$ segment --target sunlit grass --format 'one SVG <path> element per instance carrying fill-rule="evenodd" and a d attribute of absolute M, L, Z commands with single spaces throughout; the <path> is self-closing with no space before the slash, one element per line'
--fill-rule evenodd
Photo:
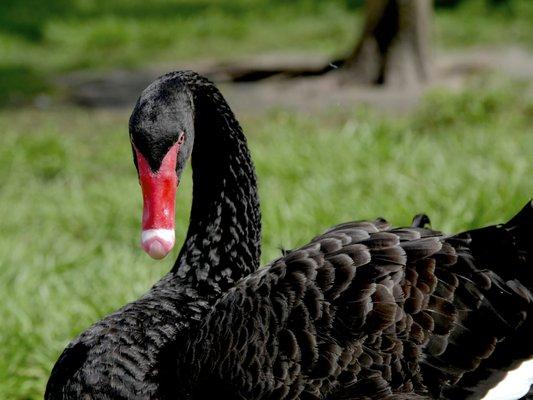
<path fill-rule="evenodd" d="M 259 178 L 264 227 L 263 264 L 278 255 L 280 247 L 290 248 L 304 243 L 314 235 L 333 224 L 352 219 L 385 217 L 397 224 L 408 224 L 415 213 L 428 212 L 435 227 L 450 232 L 507 220 L 533 195 L 533 153 L 532 106 L 514 86 L 481 84 L 456 95 L 441 91 L 430 94 L 419 110 L 405 118 L 386 118 L 364 109 L 356 110 L 353 115 L 333 115 L 329 112 L 312 117 L 277 112 L 260 117 L 241 118 L 249 139 Z M 26 110 L 0 112 L 0 282 L 0 306 L 0 399 L 40 399 L 50 369 L 61 350 L 70 339 L 93 322 L 146 291 L 170 266 L 176 250 L 166 262 L 153 262 L 138 247 L 141 198 L 127 139 L 127 114 L 62 109 L 46 113 Z M 177 227 L 178 242 L 185 236 L 191 190 L 190 169 L 178 194 Z"/>

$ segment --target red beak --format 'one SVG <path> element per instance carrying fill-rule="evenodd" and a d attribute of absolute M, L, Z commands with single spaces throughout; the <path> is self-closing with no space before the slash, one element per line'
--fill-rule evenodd
<path fill-rule="evenodd" d="M 175 201 L 178 179 L 176 172 L 176 165 L 180 142 L 171 147 L 163 159 L 158 170 L 154 172 L 145 158 L 134 146 L 143 198 L 142 235 L 141 243 L 144 250 L 154 259 L 162 259 L 171 251 L 175 242 Z"/>

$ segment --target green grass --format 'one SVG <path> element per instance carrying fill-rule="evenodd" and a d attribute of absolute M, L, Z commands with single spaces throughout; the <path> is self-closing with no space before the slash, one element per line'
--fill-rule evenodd
<path fill-rule="evenodd" d="M 484 2 L 475 0 L 463 1 L 459 9 L 449 10 L 441 10 L 436 16 L 436 31 L 438 43 L 444 47 L 461 47 L 478 45 L 495 47 L 496 46 L 521 45 L 531 49 L 533 34 L 533 2 L 521 0 L 508 1 L 509 7 L 503 6 L 491 8 Z"/>
<path fill-rule="evenodd" d="M 76 0 L 72 1 L 60 0 L 3 0 L 0 16 L 0 104 L 20 103 L 35 94 L 53 90 L 50 80 L 53 76 L 69 71 L 89 68 L 93 69 L 132 68 L 155 63 L 183 63 L 195 58 L 212 57 L 230 57 L 247 54 L 283 51 L 323 53 L 333 57 L 345 54 L 352 48 L 360 30 L 361 8 L 354 6 L 361 1 L 347 0 L 294 0 L 289 2 L 280 0 L 158 0 L 148 2 L 139 0 Z M 533 1 L 511 1 L 512 9 L 489 9 L 483 0 L 464 0 L 460 7 L 436 11 L 435 36 L 437 46 L 494 45 L 520 44 L 531 47 L 533 33 Z"/>
<path fill-rule="evenodd" d="M 516 85 L 480 81 L 460 94 L 438 91 L 428 95 L 419 110 L 406 117 L 390 119 L 363 108 L 350 115 L 325 112 L 312 118 L 277 111 L 263 117 L 243 118 L 258 171 L 264 219 L 264 263 L 279 254 L 279 247 L 296 247 L 332 224 L 350 219 L 383 216 L 398 224 L 408 224 L 413 214 L 427 211 L 436 227 L 450 232 L 502 221 L 518 210 L 533 194 L 533 105 Z M 146 291 L 169 267 L 170 261 L 157 263 L 148 259 L 138 247 L 141 198 L 127 140 L 127 114 L 67 108 L 45 112 L 10 109 L 0 111 L 0 254 L 0 399 L 40 399 L 52 364 L 68 341 L 91 323 Z M 23 103 L 38 93 L 54 92 L 51 77 L 77 69 L 135 68 L 155 63 L 179 63 L 205 57 L 217 58 L 267 52 L 315 52 L 336 56 L 349 51 L 360 29 L 361 13 L 357 0 L 154 0 L 90 0 L 3 0 L 0 15 L 0 105 Z M 513 44 L 531 47 L 533 32 L 533 2 L 515 0 L 512 9 L 488 9 L 483 0 L 465 0 L 459 8 L 436 11 L 435 42 L 441 48 L 481 45 L 498 46 Z M 183 239 L 186 231 L 191 189 L 190 170 L 179 191 L 177 237 Z"/>
<path fill-rule="evenodd" d="M 404 118 L 385 118 L 363 108 L 348 116 L 328 113 L 311 117 L 275 112 L 265 116 L 243 119 L 259 176 L 264 223 L 264 263 L 279 254 L 279 247 L 299 246 L 330 225 L 348 220 L 383 216 L 398 224 L 408 224 L 415 213 L 428 212 L 435 228 L 453 232 L 509 219 L 533 194 L 533 123 L 533 106 L 515 85 L 481 82 L 458 94 L 441 91 L 431 93 L 416 112 Z M 60 351 L 75 335 L 95 321 L 146 291 L 170 267 L 171 261 L 153 262 L 138 248 L 141 198 L 127 139 L 127 114 L 61 109 L 45 113 L 25 110 L 0 111 L 0 268 L 0 322 L 0 399 L 41 399 L 47 376 Z M 191 190 L 190 169 L 178 194 L 177 231 L 178 243 L 185 235 Z"/>

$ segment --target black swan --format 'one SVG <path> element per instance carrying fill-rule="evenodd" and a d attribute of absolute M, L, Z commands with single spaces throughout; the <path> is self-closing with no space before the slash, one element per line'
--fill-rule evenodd
<path fill-rule="evenodd" d="M 172 384 L 170 349 L 186 343 L 182 335 L 190 324 L 205 317 L 215 298 L 235 284 L 240 278 L 258 269 L 260 256 L 260 217 L 255 174 L 242 130 L 220 93 L 206 81 L 193 74 L 169 74 L 156 81 L 141 94 L 130 119 L 130 135 L 134 162 L 137 167 L 143 195 L 142 246 L 154 258 L 162 258 L 173 246 L 174 210 L 174 196 L 180 176 L 191 153 L 193 170 L 193 199 L 187 237 L 172 270 L 145 295 L 95 324 L 73 341 L 62 353 L 53 369 L 46 388 L 45 399 L 164 399 Z"/>
<path fill-rule="evenodd" d="M 480 398 L 501 376 L 501 372 L 533 353 L 531 312 L 533 281 L 533 202 L 508 222 L 447 237 L 425 227 L 425 217 L 418 217 L 414 227 L 392 229 L 385 220 L 346 223 L 335 227 L 298 249 L 292 250 L 255 273 L 259 256 L 259 214 L 253 169 L 243 134 L 227 104 L 213 84 L 193 72 L 174 72 L 161 77 L 143 92 L 130 119 L 130 137 L 144 195 L 143 248 L 156 259 L 164 256 L 172 245 L 174 187 L 189 155 L 192 151 L 194 190 L 189 232 L 174 268 L 143 297 L 104 319 L 79 336 L 60 356 L 48 383 L 45 399 L 314 399 L 367 399 Z"/>

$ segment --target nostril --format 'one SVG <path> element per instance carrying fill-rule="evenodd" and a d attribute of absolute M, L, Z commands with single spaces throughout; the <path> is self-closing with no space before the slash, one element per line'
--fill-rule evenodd
<path fill-rule="evenodd" d="M 174 231 L 167 229 L 152 229 L 143 231 L 141 243 L 144 250 L 150 256 L 155 259 L 161 259 L 165 257 L 172 249 L 174 245 Z"/>

